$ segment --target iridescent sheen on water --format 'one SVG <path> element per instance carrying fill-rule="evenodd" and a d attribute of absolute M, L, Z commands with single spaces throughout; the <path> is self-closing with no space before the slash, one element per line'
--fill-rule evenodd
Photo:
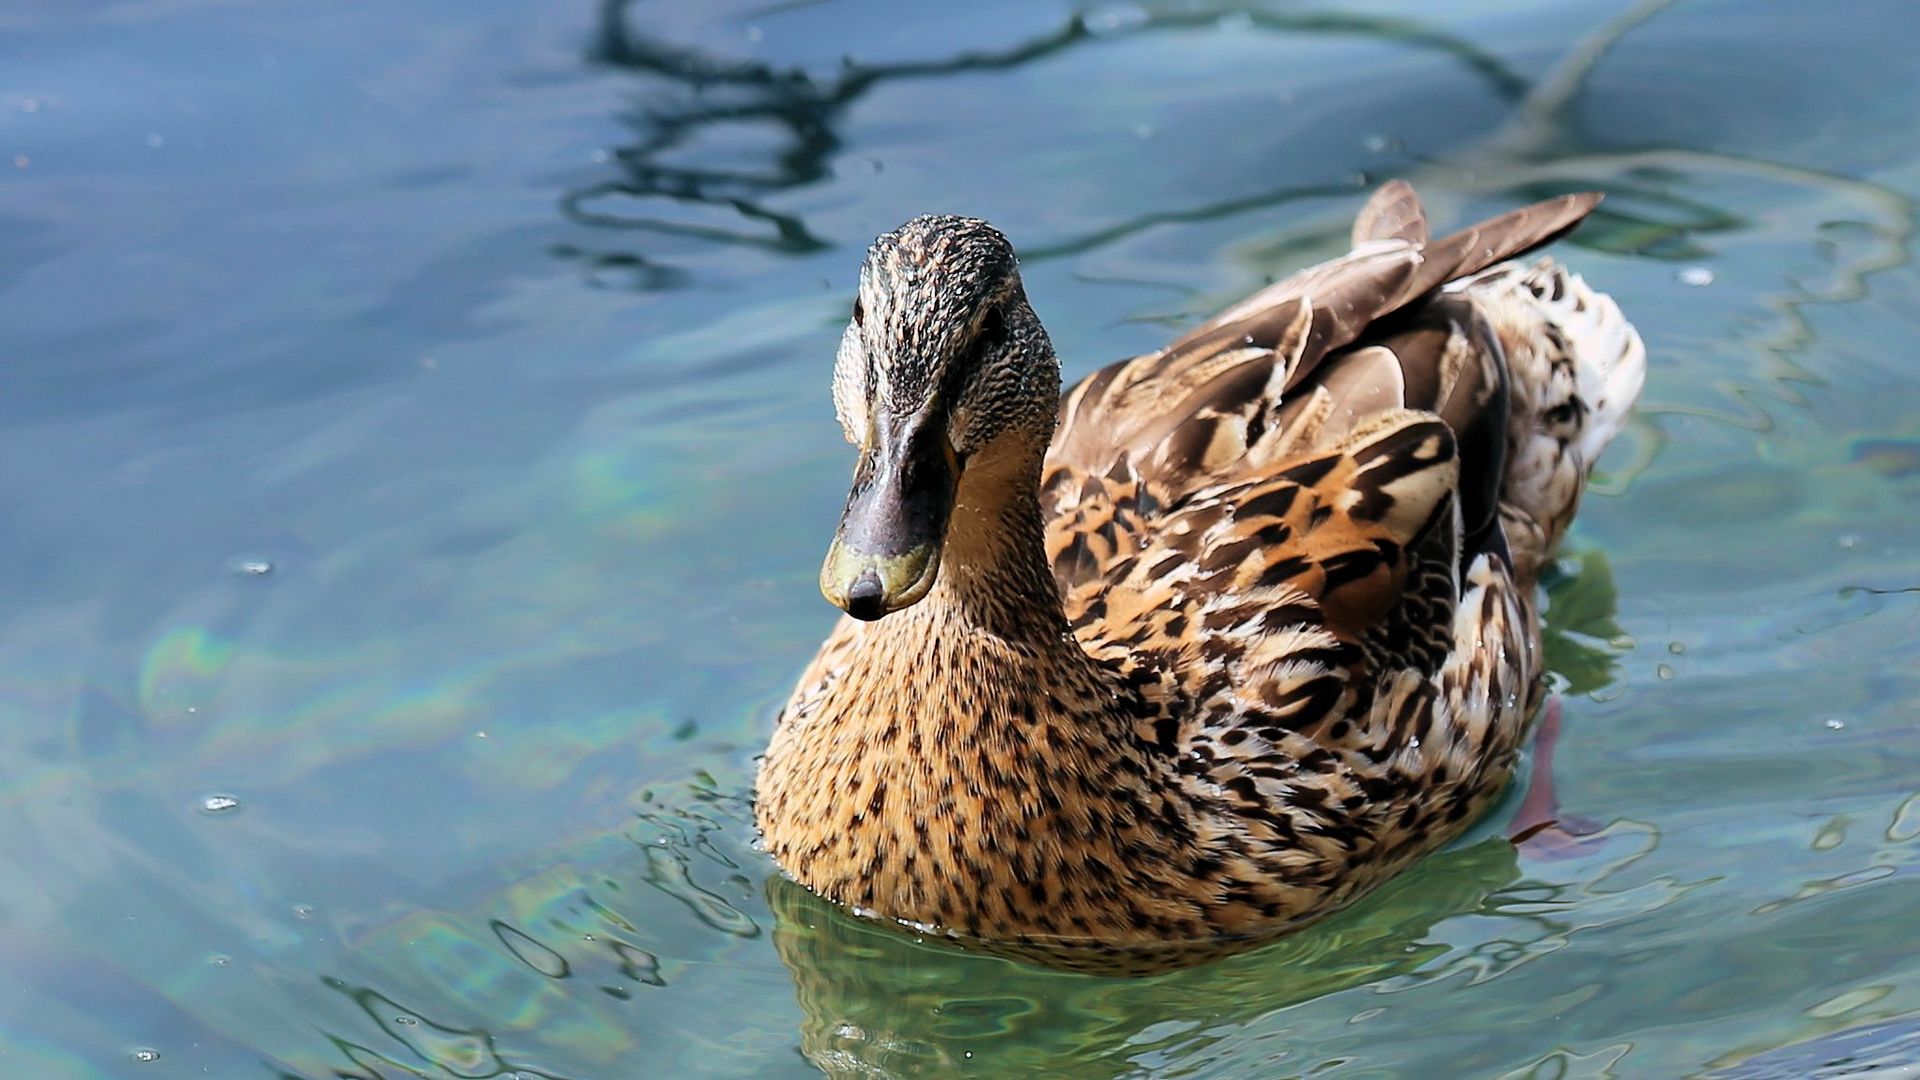
<path fill-rule="evenodd" d="M 0 687 L 0 1075 L 32 1077 L 1062 1075 L 1815 1075 L 1838 1062 L 1911 1063 L 1920 1022 L 1920 654 L 1919 275 L 1914 266 L 1920 11 L 1897 0 L 1515 0 L 1103 5 L 426 0 L 413 4 L 88 0 L 8 11 L 0 89 L 0 490 L 5 506 Z M 1653 370 L 1637 422 L 1606 460 L 1551 591 L 1549 655 L 1565 696 L 1552 793 L 1575 841 L 1508 843 L 1518 792 L 1480 830 L 1329 923 L 1239 958 L 1146 980 L 1101 980 L 1036 970 L 878 929 L 784 885 L 753 846 L 745 797 L 773 710 L 832 618 L 812 582 L 846 484 L 826 378 L 861 251 L 873 234 L 923 210 L 988 216 L 1020 245 L 1027 287 L 1073 375 L 1145 348 L 1281 273 L 1334 252 L 1366 186 L 1410 176 L 1444 223 L 1591 186 L 1612 196 L 1560 255 L 1620 300 L 1647 338 Z"/>

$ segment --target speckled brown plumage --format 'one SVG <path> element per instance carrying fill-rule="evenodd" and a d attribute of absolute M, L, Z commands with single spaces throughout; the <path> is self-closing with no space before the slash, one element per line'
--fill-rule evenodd
<path fill-rule="evenodd" d="M 841 620 L 781 715 L 759 776 L 757 815 L 770 854 L 797 880 L 829 898 L 884 916 L 988 940 L 1130 947 L 1280 932 L 1339 907 L 1462 830 L 1509 777 L 1541 681 L 1534 595 L 1538 568 L 1572 517 L 1588 469 L 1630 409 L 1645 367 L 1639 340 L 1611 302 L 1557 265 L 1507 262 L 1571 229 L 1599 200 L 1580 194 L 1528 207 L 1435 242 L 1411 187 L 1394 182 L 1375 195 L 1356 221 L 1353 252 L 1268 287 L 1158 352 L 1101 369 L 1058 399 L 1058 363 L 1022 291 L 1010 246 L 982 221 L 923 217 L 875 242 L 836 369 L 835 403 L 867 476 L 886 476 L 884 430 L 939 428 L 956 480 L 924 597 L 887 580 L 907 605 L 874 622 Z M 902 489 L 927 489 L 908 462 Z"/>

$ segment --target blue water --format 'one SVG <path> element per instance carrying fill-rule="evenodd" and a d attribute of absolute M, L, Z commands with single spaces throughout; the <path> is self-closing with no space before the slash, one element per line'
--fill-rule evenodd
<path fill-rule="evenodd" d="M 1894 0 L 1823 5 L 1764 0 L 1061 4 L 581 0 L 23 0 L 0 11 L 0 1069 L 4 1077 L 1210 1076 L 1802 1076 L 1850 1060 L 1912 1062 L 1920 1012 L 1920 413 L 1920 280 L 1911 255 L 1920 172 L 1920 8 Z M 1334 252 L 1367 185 L 1410 176 L 1443 224 L 1575 187 L 1610 191 L 1603 214 L 1558 252 L 1626 308 L 1649 343 L 1651 379 L 1634 426 L 1604 462 L 1553 590 L 1550 646 L 1565 717 L 1551 784 L 1582 843 L 1515 847 L 1504 838 L 1514 806 L 1342 916 L 1264 950 L 1198 969 L 1132 982 L 1053 974 L 879 933 L 784 887 L 752 845 L 745 799 L 773 711 L 832 619 L 812 584 L 850 464 L 828 407 L 827 372 L 862 248 L 873 234 L 924 210 L 987 215 L 1021 246 L 1028 289 L 1073 374 L 1150 347 L 1271 277 Z"/>

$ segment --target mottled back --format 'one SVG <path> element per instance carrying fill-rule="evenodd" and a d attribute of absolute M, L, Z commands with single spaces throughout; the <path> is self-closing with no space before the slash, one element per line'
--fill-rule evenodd
<path fill-rule="evenodd" d="M 836 403 L 863 455 L 924 445 L 951 452 L 913 459 L 944 479 L 958 470 L 938 576 L 923 598 L 874 621 L 842 620 L 797 685 L 762 763 L 756 812 L 770 853 L 805 885 L 834 900 L 1062 963 L 1063 951 L 1200 948 L 1282 932 L 1342 906 L 1463 829 L 1509 778 L 1541 685 L 1535 575 L 1574 513 L 1589 466 L 1626 419 L 1645 367 L 1640 341 L 1612 302 L 1557 265 L 1507 261 L 1573 227 L 1599 199 L 1589 194 L 1550 200 L 1435 241 L 1410 187 L 1383 187 L 1358 215 L 1351 253 L 1278 282 L 1155 353 L 1101 369 L 1068 392 L 1049 426 L 1058 365 L 1012 271 L 995 278 L 1007 246 L 981 222 L 920 218 L 878 241 L 836 369 Z M 874 413 L 926 398 L 912 430 L 952 441 L 860 440 Z M 928 288 L 956 266 L 967 281 Z"/>
<path fill-rule="evenodd" d="M 1538 667 L 1520 660 L 1532 635 L 1531 580 L 1512 582 L 1502 518 L 1512 424 L 1510 366 L 1496 322 L 1511 317 L 1503 299 L 1444 288 L 1564 234 L 1597 204 L 1597 195 L 1569 196 L 1522 209 L 1434 242 L 1412 188 L 1397 182 L 1380 189 L 1356 220 L 1352 253 L 1289 277 L 1210 320 L 1161 351 L 1100 369 L 1066 393 L 1042 488 L 1050 558 L 1080 643 L 1164 707 L 1149 737 L 1184 763 L 1199 790 L 1236 792 L 1239 813 L 1300 801 L 1306 773 L 1341 844 L 1374 844 L 1397 831 L 1367 818 L 1370 805 L 1397 814 L 1416 788 L 1438 815 L 1469 812 L 1450 805 L 1444 791 L 1485 792 L 1484 770 L 1506 768 L 1524 725 L 1448 706 L 1469 699 L 1464 681 L 1534 683 Z M 1459 652 L 1456 614 L 1465 604 L 1489 649 Z M 1458 746 L 1454 774 L 1421 753 L 1422 736 Z"/>

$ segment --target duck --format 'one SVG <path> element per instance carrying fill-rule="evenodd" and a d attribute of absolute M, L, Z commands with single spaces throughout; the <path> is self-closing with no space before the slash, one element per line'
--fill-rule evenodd
<path fill-rule="evenodd" d="M 1554 260 L 1522 258 L 1576 228 L 1602 195 L 1564 194 L 1435 239 L 1414 188 L 1396 179 L 1371 194 L 1352 225 L 1350 252 L 1272 283 L 1156 351 L 1098 369 L 1061 394 L 1061 364 L 1026 294 L 1011 242 L 982 219 L 917 216 L 871 244 L 834 362 L 831 393 L 842 431 L 858 451 L 849 494 L 820 573 L 820 591 L 843 612 L 777 718 L 755 782 L 754 816 L 764 850 L 791 880 L 855 913 L 971 941 L 1108 952 L 1276 937 L 1341 909 L 1473 824 L 1511 778 L 1543 693 L 1539 578 L 1574 516 L 1593 463 L 1625 424 L 1645 376 L 1645 346 L 1614 301 Z"/>

